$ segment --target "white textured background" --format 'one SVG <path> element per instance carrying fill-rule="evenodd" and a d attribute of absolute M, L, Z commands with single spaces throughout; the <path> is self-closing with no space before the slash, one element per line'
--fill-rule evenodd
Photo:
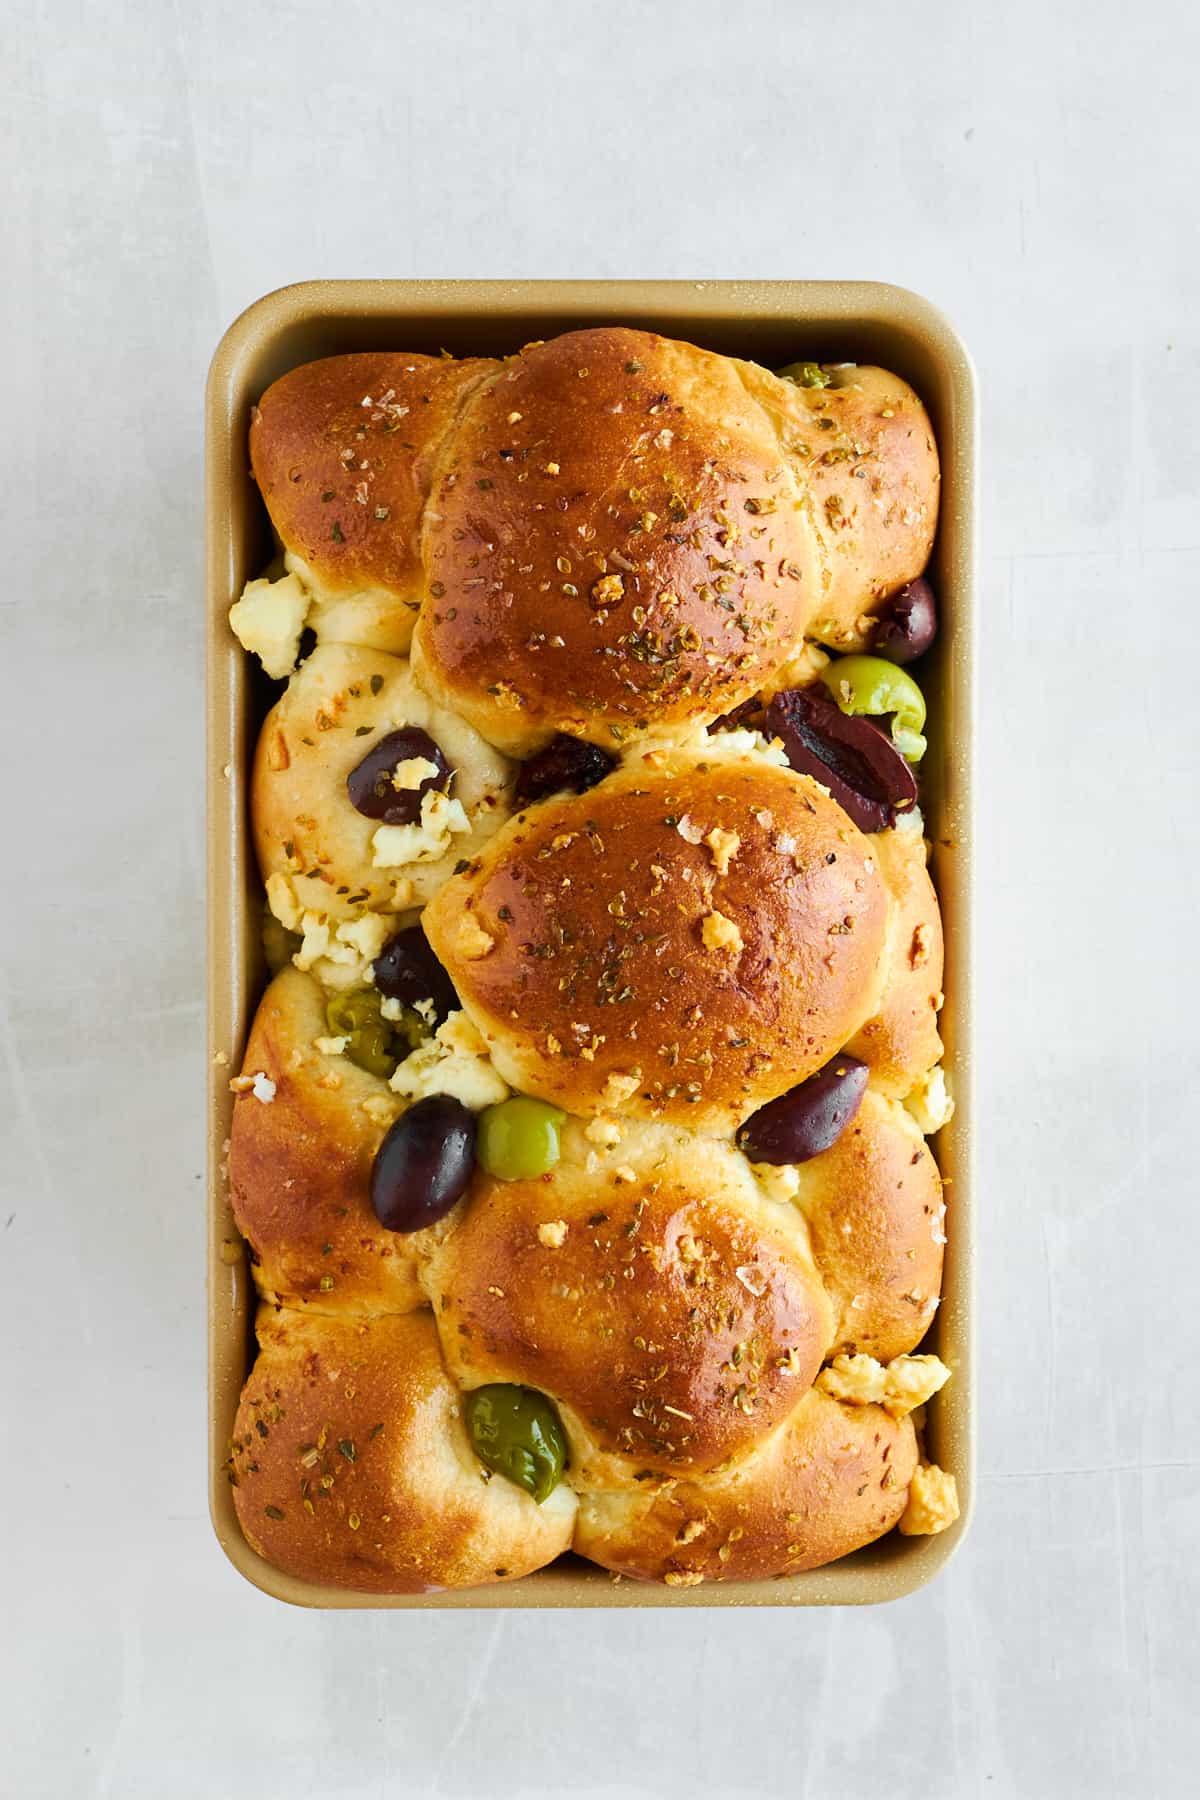
<path fill-rule="evenodd" d="M 1200 399 L 1200 32 L 1193 0 L 794 4 L 731 0 L 482 3 L 6 0 L 0 82 L 3 583 L 0 593 L 6 911 L 0 1241 L 3 1414 L 0 1789 L 6 1799 L 415 1796 L 1040 1797 L 1176 1796 L 1198 1791 L 1200 1471 L 1196 1450 L 1196 1104 Z M 304 1615 L 262 1598 L 233 1574 L 212 1540 L 204 1503 L 201 1169 L 201 398 L 207 359 L 230 318 L 267 288 L 316 275 L 871 276 L 918 288 L 945 308 L 976 353 L 984 398 L 981 1191 L 982 1487 L 974 1533 L 944 1578 L 913 1600 L 866 1613 Z"/>

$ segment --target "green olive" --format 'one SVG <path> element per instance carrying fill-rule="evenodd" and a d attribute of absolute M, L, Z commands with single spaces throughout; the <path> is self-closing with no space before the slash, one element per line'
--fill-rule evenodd
<path fill-rule="evenodd" d="M 793 382 L 794 384 L 809 388 L 825 388 L 832 385 L 829 374 L 818 364 L 813 362 L 795 362 L 777 371 L 779 377 Z"/>
<path fill-rule="evenodd" d="M 926 704 L 920 688 L 905 670 L 880 657 L 856 654 L 837 658 L 821 671 L 821 678 L 842 711 L 847 714 L 877 717 L 892 715 L 891 739 L 910 763 L 919 762 L 928 746 L 922 732 L 926 717 Z"/>
<path fill-rule="evenodd" d="M 472 1391 L 466 1398 L 466 1424 L 475 1452 L 484 1466 L 527 1491 L 540 1506 L 559 1483 L 567 1458 L 566 1438 L 555 1407 L 545 1395 L 526 1386 L 491 1384 Z"/>
<path fill-rule="evenodd" d="M 404 1007 L 398 1020 L 385 1019 L 382 1014 L 383 997 L 374 987 L 362 986 L 333 995 L 326 1005 L 326 1022 L 330 1034 L 349 1038 L 344 1054 L 357 1066 L 382 1079 L 389 1079 L 398 1063 L 430 1035 L 430 1028 L 413 1009 Z"/>
<path fill-rule="evenodd" d="M 516 1096 L 485 1109 L 479 1117 L 476 1156 L 488 1173 L 502 1180 L 532 1179 L 556 1167 L 560 1155 L 559 1131 L 566 1118 L 564 1111 L 542 1101 L 525 1096 Z"/>

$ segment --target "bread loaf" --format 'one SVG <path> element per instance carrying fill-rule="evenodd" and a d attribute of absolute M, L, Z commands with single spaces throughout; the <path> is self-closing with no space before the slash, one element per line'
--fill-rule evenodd
<path fill-rule="evenodd" d="M 808 364 L 783 375 L 650 333 L 615 327 L 568 333 L 498 362 L 378 352 L 297 367 L 262 395 L 251 422 L 251 462 L 283 556 L 283 572 L 247 585 L 230 623 L 283 686 L 261 729 L 249 798 L 277 971 L 261 1000 L 237 1078 L 228 1180 L 260 1296 L 257 1359 L 242 1396 L 228 1468 L 247 1541 L 272 1563 L 314 1584 L 393 1593 L 516 1579 L 570 1549 L 614 1572 L 675 1587 L 787 1575 L 847 1554 L 893 1528 L 952 1523 L 953 1481 L 937 1472 L 938 1507 L 908 1505 L 913 1480 L 929 1481 L 912 1415 L 948 1372 L 916 1352 L 937 1312 L 947 1209 L 926 1135 L 949 1115 L 941 1069 L 942 931 L 907 761 L 920 755 L 924 704 L 908 675 L 870 657 L 891 599 L 923 573 L 936 531 L 939 463 L 928 416 L 907 384 L 881 369 Z"/>

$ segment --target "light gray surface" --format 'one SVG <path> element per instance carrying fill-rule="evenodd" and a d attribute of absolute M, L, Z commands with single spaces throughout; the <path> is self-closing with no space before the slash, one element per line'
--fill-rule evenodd
<path fill-rule="evenodd" d="M 1185 1118 L 1196 1097 L 1197 736 L 1195 687 L 1200 461 L 1200 254 L 1196 240 L 1198 16 L 1190 2 L 1074 5 L 500 4 L 9 3 L 0 167 L 11 197 L 4 282 L 2 724 L 8 768 L 0 1304 L 5 1445 L 0 1536 L 9 1555 L 0 1695 L 0 1792 L 7 1796 L 605 1796 L 1174 1796 L 1196 1791 L 1200 1473 L 1194 1442 L 1196 1174 Z M 201 393 L 207 357 L 231 316 L 265 289 L 314 274 L 803 275 L 878 277 L 917 288 L 945 307 L 976 353 L 984 396 L 981 1201 L 982 1486 L 974 1534 L 938 1586 L 888 1610 L 855 1614 L 305 1615 L 242 1585 L 211 1540 L 204 1503 L 201 1235 Z"/>

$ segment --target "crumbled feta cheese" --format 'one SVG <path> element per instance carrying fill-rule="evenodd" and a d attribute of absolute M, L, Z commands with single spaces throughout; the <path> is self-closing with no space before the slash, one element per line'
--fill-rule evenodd
<path fill-rule="evenodd" d="M 931 1135 L 941 1129 L 953 1115 L 954 1103 L 948 1092 L 943 1065 L 939 1064 L 927 1073 L 905 1098 L 904 1105 L 924 1134 Z"/>
<path fill-rule="evenodd" d="M 336 929 L 336 940 L 338 944 L 347 946 L 369 960 L 373 960 L 380 954 L 389 932 L 388 921 L 381 915 L 367 912 L 357 919 L 339 924 Z"/>
<path fill-rule="evenodd" d="M 285 874 L 275 873 L 267 877 L 266 888 L 269 907 L 273 915 L 286 930 L 299 933 L 301 929 L 302 909 L 291 883 Z"/>
<path fill-rule="evenodd" d="M 263 1104 L 269 1104 L 274 1100 L 277 1090 L 276 1083 L 260 1070 L 253 1075 L 251 1090 L 255 1098 Z"/>
<path fill-rule="evenodd" d="M 449 1014 L 438 1034 L 439 1039 L 453 1050 L 467 1055 L 486 1056 L 490 1054 L 486 1040 L 466 1012 L 461 1010 Z"/>
<path fill-rule="evenodd" d="M 311 600 L 295 574 L 289 574 L 278 580 L 260 579 L 247 582 L 240 599 L 229 610 L 229 625 L 245 650 L 258 656 L 266 673 L 273 679 L 286 679 L 295 668 L 303 628 Z"/>
<path fill-rule="evenodd" d="M 833 1398 L 848 1404 L 879 1404 L 894 1417 L 903 1417 L 930 1399 L 950 1379 L 950 1370 L 934 1355 L 898 1356 L 885 1365 L 866 1354 L 841 1354 L 819 1375 L 816 1385 Z"/>
<path fill-rule="evenodd" d="M 641 1070 L 627 1075 L 612 1073 L 608 1076 L 601 1097 L 605 1105 L 619 1109 L 637 1090 L 641 1081 Z"/>
<path fill-rule="evenodd" d="M 560 1248 L 564 1242 L 568 1231 L 568 1226 L 566 1222 L 560 1219 L 553 1221 L 546 1221 L 539 1224 L 537 1230 L 537 1236 L 539 1241 L 544 1247 L 554 1249 Z"/>
<path fill-rule="evenodd" d="M 344 1053 L 350 1041 L 350 1035 L 316 1037 L 313 1041 L 314 1047 L 321 1055 L 340 1056 Z"/>
<path fill-rule="evenodd" d="M 494 948 L 495 940 L 479 923 L 472 914 L 464 914 L 459 921 L 455 939 L 458 952 L 466 960 L 479 960 L 486 956 Z"/>
<path fill-rule="evenodd" d="M 751 1163 L 752 1171 L 769 1199 L 782 1203 L 793 1201 L 800 1190 L 801 1180 L 798 1168 L 794 1165 L 759 1163 Z"/>
<path fill-rule="evenodd" d="M 450 850 L 453 835 L 469 833 L 470 821 L 461 802 L 435 789 L 429 789 L 422 795 L 420 822 L 407 825 L 380 825 L 372 837 L 373 865 L 378 868 L 390 868 L 415 863 L 440 860 Z"/>
<path fill-rule="evenodd" d="M 740 835 L 735 831 L 728 831 L 715 826 L 707 835 L 704 840 L 712 855 L 715 868 L 719 875 L 725 875 L 740 846 Z"/>
<path fill-rule="evenodd" d="M 960 1511 L 955 1477 L 935 1464 L 920 1463 L 914 1472 L 910 1486 L 907 1504 L 898 1526 L 902 1535 L 934 1535 L 946 1529 L 956 1521 Z"/>
<path fill-rule="evenodd" d="M 302 941 L 292 960 L 301 972 L 311 972 L 326 985 L 340 988 L 369 980 L 371 964 L 379 955 L 392 927 L 384 915 L 367 912 L 354 919 L 336 921 L 327 914 L 302 907 L 289 877 L 277 873 L 267 878 L 267 897 L 272 914 L 285 929 L 301 936 Z"/>
<path fill-rule="evenodd" d="M 715 909 L 705 916 L 702 922 L 702 938 L 705 948 L 713 952 L 729 949 L 735 956 L 741 953 L 743 946 L 742 934 L 736 922 Z"/>
<path fill-rule="evenodd" d="M 396 791 L 414 791 L 419 789 L 423 782 L 437 779 L 440 773 L 438 765 L 428 758 L 417 756 L 405 760 L 397 764 L 391 777 L 391 784 Z"/>
<path fill-rule="evenodd" d="M 622 1129 L 616 1120 L 602 1114 L 592 1118 L 584 1128 L 584 1136 L 589 1142 L 606 1149 L 614 1148 L 622 1141 Z"/>
<path fill-rule="evenodd" d="M 391 1078 L 390 1085 L 393 1091 L 412 1101 L 433 1094 L 449 1094 L 476 1111 L 507 1098 L 510 1090 L 491 1063 L 485 1040 L 463 1012 L 450 1014 L 433 1038 L 421 1045 L 399 1064 Z"/>

